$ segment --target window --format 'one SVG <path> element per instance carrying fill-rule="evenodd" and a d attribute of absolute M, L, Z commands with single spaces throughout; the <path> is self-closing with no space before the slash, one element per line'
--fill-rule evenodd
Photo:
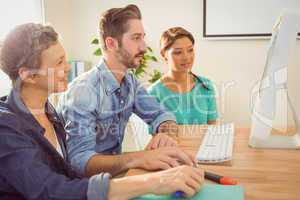
<path fill-rule="evenodd" d="M 4 38 L 7 33 L 14 27 L 19 24 L 30 22 L 41 23 L 45 22 L 44 21 L 44 17 L 43 0 L 1 0 L 0 3 L 0 11 L 1 15 L 0 22 L 0 40 Z"/>
<path fill-rule="evenodd" d="M 44 15 L 43 0 L 0 0 L 0 11 L 1 15 L 0 20 L 0 50 L 1 48 L 1 42 L 9 31 L 17 25 L 24 23 L 32 22 L 37 23 L 44 23 Z M 8 94 L 11 88 L 11 83 L 7 75 L 0 69 L 0 97 Z"/>

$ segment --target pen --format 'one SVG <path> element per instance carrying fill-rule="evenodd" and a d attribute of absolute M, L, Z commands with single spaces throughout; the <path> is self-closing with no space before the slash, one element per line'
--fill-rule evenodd
<path fill-rule="evenodd" d="M 184 196 L 184 192 L 180 191 L 177 191 L 173 193 L 172 196 L 174 198 L 183 198 Z"/>
<path fill-rule="evenodd" d="M 223 185 L 237 185 L 237 181 L 232 179 L 233 178 L 221 176 L 210 172 L 206 172 L 205 170 L 204 175 L 204 177 L 207 179 Z M 177 192 L 173 193 L 172 197 L 177 198 L 183 198 L 184 196 L 184 192 L 180 191 L 175 191 Z"/>
<path fill-rule="evenodd" d="M 229 177 L 222 176 L 209 172 L 205 172 L 204 177 L 207 179 L 223 185 L 237 185 L 237 181 Z"/>

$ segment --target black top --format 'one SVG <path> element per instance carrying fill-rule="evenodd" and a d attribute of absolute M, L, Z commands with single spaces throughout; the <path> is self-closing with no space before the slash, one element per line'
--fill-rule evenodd
<path fill-rule="evenodd" d="M 68 161 L 68 157 L 66 149 L 66 134 L 63 125 L 53 107 L 49 102 L 46 103 L 45 108 L 48 119 L 54 126 L 57 138 L 62 150 L 64 159 L 44 136 L 45 130 L 36 120 L 21 100 L 18 91 L 12 90 L 9 96 L 0 98 L 0 199 L 3 200 L 7 199 L 11 200 L 16 199 L 73 199 L 86 199 L 89 180 L 80 176 L 70 165 Z"/>

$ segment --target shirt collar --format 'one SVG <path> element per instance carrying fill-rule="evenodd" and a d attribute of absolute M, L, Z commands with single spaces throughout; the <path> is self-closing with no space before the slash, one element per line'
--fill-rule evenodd
<path fill-rule="evenodd" d="M 6 100 L 11 110 L 13 110 L 20 118 L 32 123 L 28 123 L 30 124 L 39 129 L 40 129 L 40 132 L 44 133 L 44 129 L 36 120 L 32 114 L 29 110 L 25 105 L 20 96 L 20 93 L 15 89 L 16 88 L 12 89 Z M 45 105 L 45 111 L 48 118 L 51 123 L 59 123 L 60 121 L 56 112 L 53 106 L 47 101 Z"/>
<path fill-rule="evenodd" d="M 111 71 L 107 66 L 106 62 L 105 61 L 102 57 L 97 66 L 99 70 L 100 68 L 101 77 L 102 75 L 104 82 L 103 80 L 103 84 L 102 82 L 104 88 L 107 95 L 111 95 L 113 93 L 117 90 L 121 88 L 120 84 L 119 83 Z M 126 72 L 122 83 L 125 83 L 129 78 L 129 74 L 130 73 Z"/>

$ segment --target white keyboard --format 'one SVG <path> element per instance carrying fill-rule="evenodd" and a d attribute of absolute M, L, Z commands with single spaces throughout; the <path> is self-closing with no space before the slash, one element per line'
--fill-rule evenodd
<path fill-rule="evenodd" d="M 228 161 L 232 159 L 233 148 L 234 136 L 234 124 L 232 123 L 229 123 L 220 125 L 212 126 L 208 126 L 207 132 L 206 132 L 198 151 L 196 157 L 199 163 L 215 163 Z"/>

